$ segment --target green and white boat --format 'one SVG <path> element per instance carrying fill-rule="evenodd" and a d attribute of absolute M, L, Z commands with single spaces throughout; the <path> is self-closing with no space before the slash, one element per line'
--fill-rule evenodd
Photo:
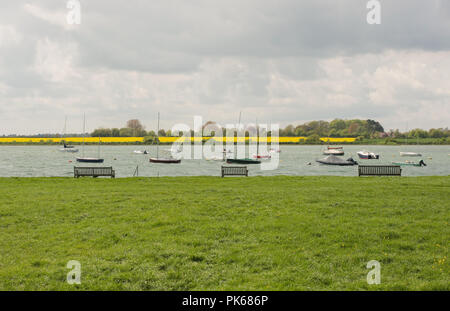
<path fill-rule="evenodd" d="M 258 160 L 247 158 L 240 158 L 232 159 L 234 158 L 230 158 L 225 161 L 229 164 L 260 164 L 261 162 L 262 161 Z"/>
<path fill-rule="evenodd" d="M 234 153 L 235 157 L 233 158 L 228 158 L 226 159 L 226 163 L 231 164 L 259 164 L 262 162 L 261 161 L 257 159 L 245 158 L 236 158 L 237 152 L 237 144 L 238 142 L 236 140 L 235 145 L 235 151 Z M 241 111 L 239 115 L 239 120 L 238 125 L 240 128 L 241 116 Z M 257 150 L 259 146 L 258 138 L 257 141 Z"/>
<path fill-rule="evenodd" d="M 403 162 L 392 162 L 392 164 L 402 166 L 417 166 L 415 167 L 427 166 L 422 159 L 418 163 L 409 161 Z"/>

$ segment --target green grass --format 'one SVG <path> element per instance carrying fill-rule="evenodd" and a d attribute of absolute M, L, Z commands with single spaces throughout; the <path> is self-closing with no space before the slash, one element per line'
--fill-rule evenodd
<path fill-rule="evenodd" d="M 448 251 L 450 231 L 450 177 L 370 178 L 346 177 L 280 177 L 227 178 L 207 177 L 101 179 L 41 178 L 0 178 L 0 290 L 379 290 L 450 290 Z M 68 260 L 79 260 L 82 266 L 82 285 L 66 284 L 67 264 Z M 368 285 L 366 263 L 377 259 L 381 264 L 381 285 Z"/>

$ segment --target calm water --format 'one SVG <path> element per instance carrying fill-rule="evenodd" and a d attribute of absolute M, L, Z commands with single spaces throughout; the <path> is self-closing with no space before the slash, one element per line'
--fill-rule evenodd
<path fill-rule="evenodd" d="M 102 164 L 76 163 L 75 156 L 81 156 L 81 152 L 73 154 L 59 151 L 60 146 L 0 146 L 0 176 L 5 177 L 13 176 L 22 177 L 57 176 L 73 176 L 73 166 L 113 166 L 117 177 L 127 177 L 132 176 L 136 166 L 139 166 L 139 176 L 197 176 L 201 175 L 220 176 L 220 166 L 224 163 L 219 161 L 193 160 L 182 160 L 181 164 L 159 164 L 149 163 L 149 156 L 156 156 L 156 146 L 101 146 L 101 156 L 106 161 Z M 427 146 L 344 146 L 346 160 L 350 155 L 360 163 L 369 164 L 389 164 L 393 161 L 402 161 L 409 160 L 417 162 L 422 158 L 428 166 L 424 167 L 403 167 L 402 175 L 411 176 L 450 175 L 450 146 Z M 279 166 L 276 170 L 262 171 L 258 165 L 248 165 L 250 176 L 261 175 L 324 175 L 357 176 L 357 166 L 343 167 L 322 165 L 315 162 L 316 159 L 325 158 L 322 154 L 324 146 L 295 146 L 281 145 L 281 149 Z M 358 159 L 356 152 L 365 149 L 380 154 L 380 160 L 362 160 Z M 98 156 L 98 146 L 85 146 L 85 156 L 94 157 Z M 399 151 L 421 152 L 423 157 L 399 157 Z M 160 156 L 170 154 L 166 150 L 171 146 L 160 146 Z M 133 154 L 133 150 L 143 150 L 144 148 L 148 151 L 149 155 Z M 311 165 L 307 165 L 310 161 Z"/>

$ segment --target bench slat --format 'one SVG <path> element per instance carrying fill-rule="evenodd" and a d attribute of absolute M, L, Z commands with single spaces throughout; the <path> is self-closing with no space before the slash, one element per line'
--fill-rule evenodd
<path fill-rule="evenodd" d="M 227 176 L 248 176 L 248 170 L 246 166 L 222 166 L 221 169 L 221 173 L 222 177 Z"/>
<path fill-rule="evenodd" d="M 397 165 L 359 165 L 358 168 L 358 175 L 361 176 L 401 176 L 401 167 Z"/>
<path fill-rule="evenodd" d="M 84 176 L 90 176 L 94 177 L 105 176 L 109 176 L 113 178 L 115 178 L 115 172 L 112 167 L 74 167 L 74 177 L 79 178 L 77 177 Z"/>

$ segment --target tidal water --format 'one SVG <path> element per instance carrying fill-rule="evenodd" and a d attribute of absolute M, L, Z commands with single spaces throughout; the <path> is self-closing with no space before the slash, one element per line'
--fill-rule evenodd
<path fill-rule="evenodd" d="M 0 177 L 37 177 L 50 176 L 73 177 L 73 166 L 111 166 L 115 169 L 117 177 L 131 177 L 138 166 L 139 176 L 220 176 L 220 166 L 224 164 L 220 161 L 194 160 L 183 159 L 180 164 L 155 164 L 149 162 L 149 158 L 156 155 L 156 146 L 100 146 L 100 157 L 106 160 L 101 164 L 77 163 L 75 158 L 82 155 L 80 146 L 76 146 L 81 151 L 74 154 L 59 151 L 60 146 L 0 146 Z M 361 164 L 389 164 L 393 161 L 404 161 L 408 160 L 417 162 L 423 159 L 427 167 L 413 167 L 403 166 L 402 176 L 450 176 L 450 146 L 411 145 L 407 146 L 368 146 L 348 145 L 343 148 L 345 152 L 344 159 L 352 157 Z M 306 146 L 280 145 L 279 164 L 275 170 L 261 170 L 260 165 L 248 165 L 250 176 L 293 175 L 318 175 L 357 176 L 357 166 L 344 167 L 321 165 L 314 160 L 326 157 L 322 154 L 325 146 Z M 364 149 L 380 154 L 380 160 L 359 160 L 356 152 Z M 98 157 L 98 146 L 85 146 L 84 153 L 86 157 Z M 399 151 L 420 152 L 423 157 L 400 157 Z M 160 156 L 168 156 L 170 146 L 160 146 Z M 148 155 L 132 153 L 135 150 L 145 150 L 149 151 Z"/>

